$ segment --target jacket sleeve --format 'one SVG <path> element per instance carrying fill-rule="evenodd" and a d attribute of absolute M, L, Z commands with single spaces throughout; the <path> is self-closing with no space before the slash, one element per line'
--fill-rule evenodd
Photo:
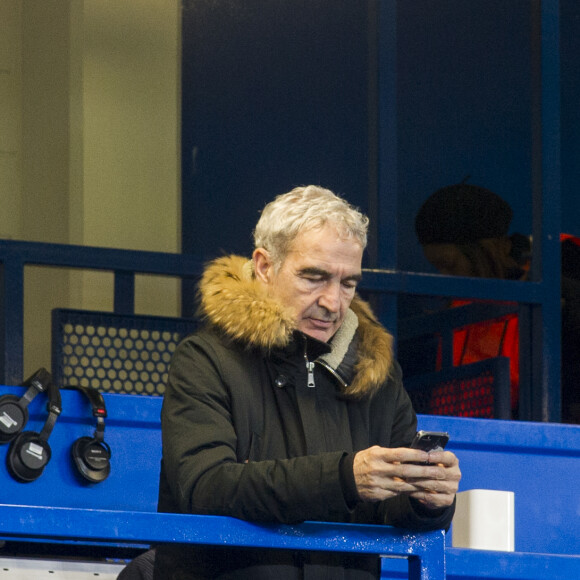
<path fill-rule="evenodd" d="M 377 444 L 393 448 L 409 446 L 417 430 L 417 418 L 409 397 L 403 386 L 401 369 L 396 363 L 392 375 L 383 393 L 388 395 L 388 403 L 380 398 L 373 407 L 374 424 L 380 426 L 377 435 Z M 374 519 L 376 522 L 419 531 L 427 531 L 448 528 L 451 523 L 455 509 L 455 503 L 451 506 L 442 510 L 432 511 L 425 508 L 420 503 L 405 495 L 400 495 L 378 503 L 369 505 L 359 505 L 358 509 L 359 513 L 354 520 L 367 521 Z M 393 406 L 392 423 L 386 422 L 380 418 L 385 415 L 384 408 L 386 404 Z M 374 512 L 371 517 L 368 512 Z"/>
<path fill-rule="evenodd" d="M 292 523 L 308 519 L 337 521 L 347 519 L 349 513 L 338 476 L 340 462 L 345 453 L 337 452 L 286 459 L 255 461 L 239 461 L 236 452 L 238 445 L 235 423 L 240 417 L 234 417 L 231 401 L 231 394 L 221 375 L 219 358 L 209 341 L 187 340 L 178 347 L 173 358 L 162 410 L 162 430 L 163 456 L 162 479 L 173 497 L 163 503 L 174 505 L 179 512 L 232 516 L 253 521 L 274 521 Z"/>

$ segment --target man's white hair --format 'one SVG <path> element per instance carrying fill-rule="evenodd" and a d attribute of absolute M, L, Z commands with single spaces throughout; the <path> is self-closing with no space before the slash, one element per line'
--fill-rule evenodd
<path fill-rule="evenodd" d="M 289 247 L 299 232 L 319 229 L 329 224 L 336 228 L 339 235 L 346 239 L 354 239 L 364 249 L 367 244 L 367 236 L 369 219 L 357 209 L 328 189 L 313 185 L 295 188 L 289 192 L 278 196 L 264 208 L 254 231 L 254 240 L 255 248 L 263 248 L 268 251 L 275 265 L 279 267 L 286 257 Z"/>

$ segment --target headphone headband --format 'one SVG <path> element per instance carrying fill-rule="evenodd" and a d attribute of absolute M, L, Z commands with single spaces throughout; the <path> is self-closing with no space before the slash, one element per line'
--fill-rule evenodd
<path fill-rule="evenodd" d="M 107 413 L 104 399 L 101 393 L 96 389 L 79 385 L 73 385 L 65 387 L 66 390 L 76 390 L 84 394 L 88 400 L 91 406 L 93 415 L 97 420 L 97 426 L 94 434 L 94 438 L 101 442 L 104 440 L 104 436 L 105 424 L 104 420 L 107 416 Z"/>
<path fill-rule="evenodd" d="M 26 391 L 17 404 L 22 408 L 27 407 L 32 400 L 39 394 L 48 390 L 50 391 L 52 386 L 52 375 L 44 368 L 40 368 L 32 375 L 22 383 L 22 386 L 28 387 Z M 58 393 L 58 399 L 60 402 L 60 396 Z"/>
<path fill-rule="evenodd" d="M 62 410 L 62 402 L 59 388 L 51 383 L 48 388 L 49 400 L 47 404 L 47 409 L 49 413 L 48 417 L 40 433 L 40 438 L 46 441 L 50 435 Z"/>
<path fill-rule="evenodd" d="M 29 386 L 34 388 L 40 392 L 45 391 L 52 383 L 52 378 L 50 373 L 44 368 L 39 368 L 32 376 L 25 380 L 22 384 L 24 386 Z"/>

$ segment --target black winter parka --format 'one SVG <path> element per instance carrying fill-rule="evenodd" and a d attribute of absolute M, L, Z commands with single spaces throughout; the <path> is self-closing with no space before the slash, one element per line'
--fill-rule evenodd
<path fill-rule="evenodd" d="M 389 524 L 421 531 L 449 527 L 454 508 L 429 513 L 405 495 L 373 504 L 361 502 L 357 496 L 352 467 L 355 452 L 372 446 L 407 447 L 416 431 L 416 417 L 402 384 L 400 368 L 392 359 L 390 338 L 363 302 L 357 300 L 330 345 L 308 337 L 294 329 L 291 316 L 260 294 L 244 259 L 233 257 L 218 260 L 208 268 L 201 285 L 202 307 L 208 323 L 203 330 L 181 342 L 173 358 L 162 410 L 163 455 L 158 510 L 167 512 L 227 515 L 251 521 L 293 523 L 308 520 Z M 370 556 L 209 547 L 159 546 L 156 558 L 156 580 L 192 580 L 197 578 L 302 580 L 380 578 L 379 558 Z M 261 306 L 248 309 L 245 301 Z"/>

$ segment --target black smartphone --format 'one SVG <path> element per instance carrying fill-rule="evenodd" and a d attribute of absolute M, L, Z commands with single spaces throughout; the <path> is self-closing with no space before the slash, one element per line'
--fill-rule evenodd
<path fill-rule="evenodd" d="M 410 446 L 412 449 L 419 449 L 427 452 L 436 451 L 442 451 L 445 447 L 449 440 L 449 434 L 446 432 L 441 432 L 427 431 L 419 430 Z"/>

